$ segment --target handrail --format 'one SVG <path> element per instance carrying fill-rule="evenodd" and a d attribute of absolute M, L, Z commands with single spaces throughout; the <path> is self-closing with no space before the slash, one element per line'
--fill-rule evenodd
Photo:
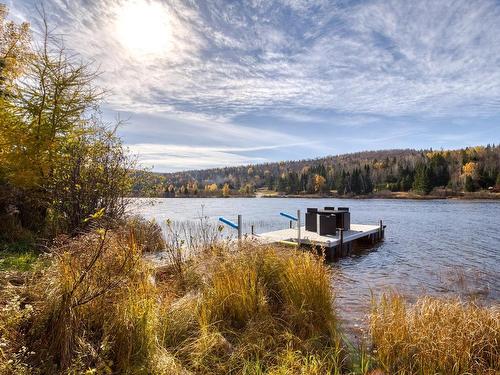
<path fill-rule="evenodd" d="M 218 220 L 227 225 L 235 229 L 238 229 L 238 225 L 233 222 L 222 217 L 218 217 L 220 218 Z"/>
<path fill-rule="evenodd" d="M 238 230 L 238 239 L 241 239 L 242 237 L 242 220 L 241 215 L 238 215 L 238 224 L 235 223 L 223 217 L 219 217 L 218 220 L 234 229 Z"/>
<path fill-rule="evenodd" d="M 289 214 L 284 212 L 280 212 L 280 215 L 287 218 L 291 220 L 298 221 L 298 218 L 293 216 Z"/>

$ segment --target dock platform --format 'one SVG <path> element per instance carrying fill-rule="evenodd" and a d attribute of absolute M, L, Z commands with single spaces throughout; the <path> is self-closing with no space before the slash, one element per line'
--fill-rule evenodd
<path fill-rule="evenodd" d="M 337 230 L 337 235 L 320 235 L 316 232 L 306 231 L 304 226 L 300 228 L 300 239 L 298 242 L 298 236 L 299 232 L 297 228 L 286 229 L 258 234 L 258 240 L 263 243 L 284 243 L 305 245 L 324 248 L 328 258 L 334 258 L 348 255 L 352 250 L 352 245 L 357 242 L 374 244 L 384 238 L 385 225 L 350 224 L 350 230 L 342 231 Z"/>

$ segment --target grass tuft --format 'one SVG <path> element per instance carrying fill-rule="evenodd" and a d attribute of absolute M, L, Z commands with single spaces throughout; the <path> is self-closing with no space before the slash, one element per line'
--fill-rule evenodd
<path fill-rule="evenodd" d="M 456 300 L 444 300 L 425 297 L 420 299 L 413 305 L 409 305 L 399 296 L 382 296 L 381 301 L 373 307 L 370 330 L 378 361 L 389 373 L 408 374 L 420 373 L 425 374 L 435 373 L 450 374 L 495 374 L 500 372 L 500 310 L 496 307 L 488 308 Z"/>

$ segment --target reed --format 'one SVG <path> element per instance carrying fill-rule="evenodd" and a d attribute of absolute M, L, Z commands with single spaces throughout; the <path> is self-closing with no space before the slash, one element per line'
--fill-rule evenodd
<path fill-rule="evenodd" d="M 146 220 L 139 216 L 131 216 L 126 219 L 123 224 L 126 230 L 132 231 L 135 241 L 140 244 L 142 252 L 151 253 L 158 252 L 164 250 L 166 246 L 165 239 L 163 235 L 161 226 L 154 220 Z"/>
<path fill-rule="evenodd" d="M 186 361 L 186 368 L 203 373 L 261 373 L 287 371 L 293 374 L 299 367 L 303 373 L 314 373 L 306 369 L 315 366 L 325 373 L 331 373 L 330 369 L 342 370 L 344 352 L 340 344 L 328 269 L 320 258 L 304 252 L 257 245 L 247 241 L 232 252 L 215 252 L 213 259 L 203 259 L 205 278 L 198 301 L 197 317 L 198 321 L 197 338 L 175 349 L 192 355 Z M 284 361 L 288 352 L 294 353 L 296 360 Z"/>
<path fill-rule="evenodd" d="M 447 300 L 424 297 L 412 305 L 407 304 L 402 297 L 394 295 L 382 297 L 379 303 L 374 304 L 371 316 L 370 332 L 376 351 L 376 359 L 387 372 L 401 374 L 496 374 L 500 372 L 500 310 L 496 307 L 482 307 L 470 302 L 463 302 L 459 300 Z"/>

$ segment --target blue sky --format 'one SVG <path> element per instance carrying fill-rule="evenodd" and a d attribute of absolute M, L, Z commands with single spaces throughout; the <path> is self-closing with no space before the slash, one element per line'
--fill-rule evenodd
<path fill-rule="evenodd" d="M 396 148 L 452 148 L 500 142 L 500 1 L 386 1 L 307 1 L 303 0 L 253 1 L 46 0 L 42 2 L 49 16 L 49 21 L 63 37 L 67 47 L 96 62 L 103 72 L 100 83 L 110 91 L 102 107 L 105 118 L 112 119 L 118 114 L 129 120 L 119 133 L 142 164 L 160 172 L 314 157 L 365 150 Z M 7 1 L 13 19 L 30 21 L 36 30 L 34 0 Z"/>

